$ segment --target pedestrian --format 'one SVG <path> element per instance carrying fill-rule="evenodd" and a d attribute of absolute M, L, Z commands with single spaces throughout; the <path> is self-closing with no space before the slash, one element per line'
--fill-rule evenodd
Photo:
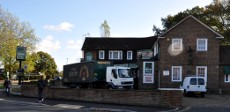
<path fill-rule="evenodd" d="M 6 89 L 6 94 L 9 98 L 10 92 L 10 90 L 12 86 L 11 79 L 10 81 L 9 77 L 7 77 L 4 82 L 4 86 Z"/>
<path fill-rule="evenodd" d="M 43 91 L 46 86 L 46 83 L 43 77 L 44 76 L 40 76 L 40 77 L 37 83 L 38 91 L 38 99 L 39 101 L 37 102 L 42 103 L 44 99 L 43 96 Z"/>

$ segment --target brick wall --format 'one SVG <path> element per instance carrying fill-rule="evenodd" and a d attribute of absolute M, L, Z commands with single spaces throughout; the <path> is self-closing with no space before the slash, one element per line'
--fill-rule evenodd
<path fill-rule="evenodd" d="M 115 104 L 132 105 L 153 106 L 174 107 L 178 107 L 182 106 L 182 99 L 183 95 L 181 90 L 158 90 L 154 91 L 150 90 L 146 91 L 142 90 L 132 90 L 128 91 L 124 90 L 112 90 L 92 89 L 80 89 L 60 88 L 49 88 L 49 87 L 45 89 L 45 97 L 50 99 L 69 100 L 85 101 L 90 102 L 110 103 Z M 26 85 L 22 85 L 21 88 L 21 95 L 24 96 L 33 97 L 37 97 L 38 95 L 37 91 L 38 91 L 36 86 Z"/>

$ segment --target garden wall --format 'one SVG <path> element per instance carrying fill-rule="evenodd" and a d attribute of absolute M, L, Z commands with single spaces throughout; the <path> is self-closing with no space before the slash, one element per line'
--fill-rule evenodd
<path fill-rule="evenodd" d="M 97 89 L 83 89 L 63 88 L 53 88 L 47 87 L 44 92 L 45 92 L 45 97 L 50 99 L 67 100 L 85 101 L 90 102 L 109 103 L 113 104 L 132 105 L 151 106 L 172 107 L 178 107 L 182 106 L 182 91 L 177 89 L 170 89 L 150 90 L 117 90 Z M 21 88 L 21 94 L 22 96 L 33 97 L 37 97 L 38 95 L 38 91 L 36 86 L 28 85 L 22 85 Z"/>

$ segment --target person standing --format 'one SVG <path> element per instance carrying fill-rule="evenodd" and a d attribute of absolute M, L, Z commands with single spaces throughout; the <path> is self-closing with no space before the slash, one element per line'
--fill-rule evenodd
<path fill-rule="evenodd" d="M 46 86 L 46 83 L 43 77 L 44 76 L 40 76 L 40 77 L 37 83 L 38 91 L 38 99 L 39 101 L 37 102 L 42 103 L 44 99 L 43 96 L 43 91 Z"/>
<path fill-rule="evenodd" d="M 10 93 L 10 89 L 12 85 L 11 80 L 9 78 L 8 76 L 4 82 L 4 86 L 6 89 L 6 94 L 9 98 Z"/>

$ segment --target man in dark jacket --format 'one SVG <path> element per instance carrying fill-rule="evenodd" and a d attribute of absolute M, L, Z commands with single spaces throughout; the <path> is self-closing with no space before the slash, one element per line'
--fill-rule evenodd
<path fill-rule="evenodd" d="M 4 82 L 4 86 L 6 89 L 6 94 L 9 98 L 10 93 L 10 89 L 12 85 L 11 81 L 10 80 L 8 76 Z"/>
<path fill-rule="evenodd" d="M 42 97 L 44 88 L 46 87 L 46 83 L 43 77 L 44 76 L 40 76 L 40 77 L 37 83 L 38 91 L 38 98 L 39 102 L 38 100 L 39 103 L 43 102 L 44 98 Z"/>

